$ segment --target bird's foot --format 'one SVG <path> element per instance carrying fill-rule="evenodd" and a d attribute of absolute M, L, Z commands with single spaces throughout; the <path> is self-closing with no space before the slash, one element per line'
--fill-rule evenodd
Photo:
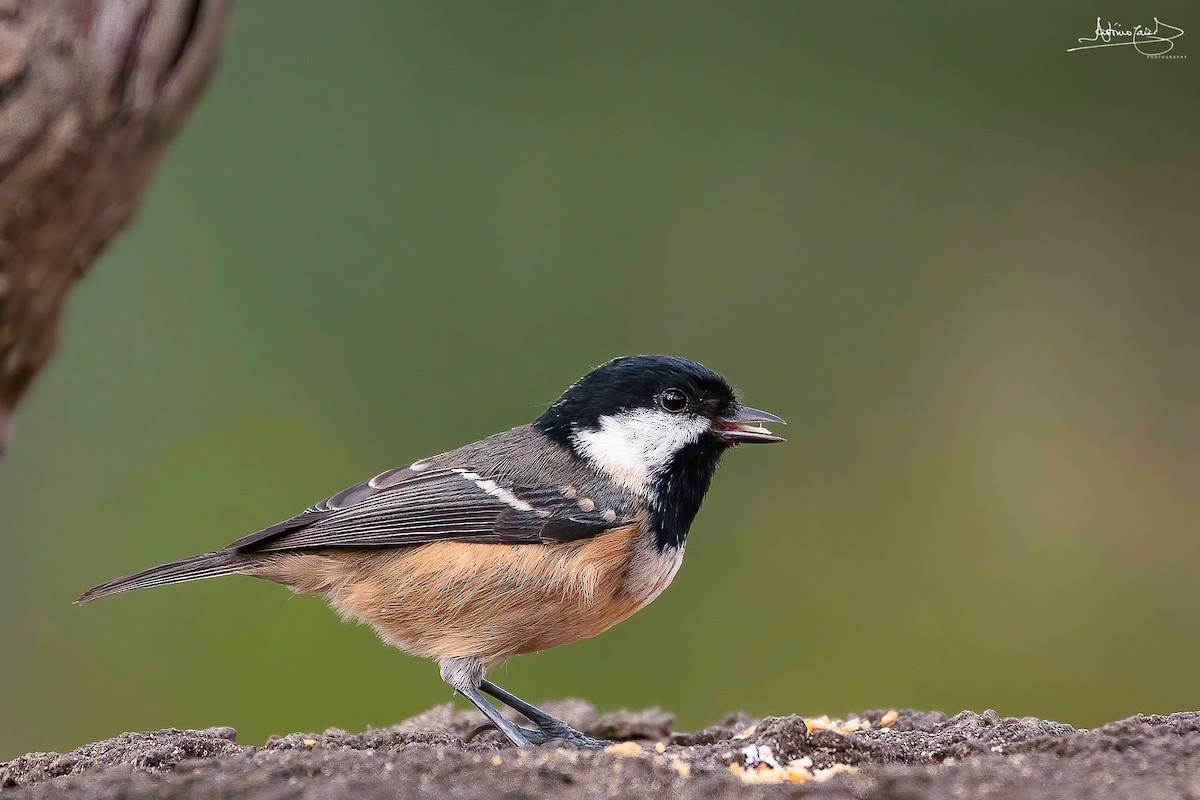
<path fill-rule="evenodd" d="M 579 731 L 560 721 L 540 723 L 538 728 L 531 728 L 519 727 L 520 732 L 533 744 L 539 745 L 558 740 L 578 749 L 591 750 L 600 750 L 612 744 L 610 740 L 593 738 Z"/>
<path fill-rule="evenodd" d="M 470 742 L 484 732 L 496 730 L 505 735 L 514 745 L 519 747 L 528 744 L 539 745 L 558 740 L 569 746 L 584 750 L 600 750 L 612 744 L 611 740 L 593 738 L 563 723 L 548 725 L 544 728 L 530 728 L 514 725 L 515 732 L 525 738 L 528 742 L 518 742 L 505 731 L 500 731 L 496 725 L 489 721 L 475 728 L 464 737 L 464 741 Z"/>
<path fill-rule="evenodd" d="M 570 746 L 580 749 L 599 750 L 613 743 L 608 740 L 592 738 L 570 726 L 564 721 L 519 698 L 484 678 L 480 684 L 481 690 L 487 693 L 524 716 L 535 726 L 534 728 L 516 727 L 515 736 L 509 735 L 510 740 L 515 742 L 517 737 L 526 738 L 533 744 L 543 744 L 556 740 L 560 740 Z M 503 724 L 512 725 L 504 719 Z"/>

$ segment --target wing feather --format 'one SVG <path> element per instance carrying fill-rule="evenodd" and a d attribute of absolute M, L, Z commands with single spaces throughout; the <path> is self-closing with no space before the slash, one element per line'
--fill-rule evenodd
<path fill-rule="evenodd" d="M 313 505 L 295 517 L 238 540 L 229 547 L 244 552 L 280 552 L 325 548 L 400 547 L 447 540 L 504 543 L 564 542 L 588 538 L 631 521 L 631 514 L 596 508 L 587 511 L 555 485 L 517 485 L 464 467 L 414 468 L 410 466 L 389 470 Z"/>

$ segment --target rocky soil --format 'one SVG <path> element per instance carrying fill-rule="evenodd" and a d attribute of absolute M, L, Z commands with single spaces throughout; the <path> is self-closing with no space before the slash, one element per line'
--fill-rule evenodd
<path fill-rule="evenodd" d="M 568 701 L 547 707 L 590 734 L 619 741 L 603 752 L 580 752 L 549 744 L 524 750 L 511 747 L 489 730 L 479 733 L 480 716 L 442 706 L 393 727 L 352 734 L 338 730 L 275 737 L 259 748 L 238 743 L 233 729 L 128 733 L 63 754 L 34 753 L 0 764 L 0 796 L 4 800 L 154 798 L 206 798 L 270 800 L 297 798 L 602 798 L 718 798 L 771 795 L 822 798 L 975 798 L 1036 800 L 1040 798 L 1200 798 L 1200 712 L 1131 717 L 1090 731 L 1032 718 L 1003 718 L 995 714 L 871 711 L 847 720 L 768 717 L 758 721 L 738 713 L 711 727 L 691 733 L 675 732 L 671 715 L 657 710 L 597 715 L 586 703 Z"/>

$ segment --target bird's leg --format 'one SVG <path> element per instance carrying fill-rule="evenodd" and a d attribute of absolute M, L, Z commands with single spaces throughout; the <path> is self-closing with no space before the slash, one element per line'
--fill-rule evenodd
<path fill-rule="evenodd" d="M 451 658 L 440 661 L 441 676 L 444 681 L 467 698 L 510 742 L 519 747 L 527 747 L 531 743 L 526 731 L 503 717 L 482 695 L 479 688 L 483 673 L 482 666 L 478 659 L 468 658 Z"/>
<path fill-rule="evenodd" d="M 574 746 L 583 749 L 601 749 L 613 743 L 608 740 L 592 738 L 571 727 L 564 721 L 555 717 L 512 694 L 486 679 L 481 679 L 479 686 L 482 691 L 522 714 L 537 726 L 537 730 L 519 729 L 532 743 L 539 744 L 555 739 L 561 739 Z"/>

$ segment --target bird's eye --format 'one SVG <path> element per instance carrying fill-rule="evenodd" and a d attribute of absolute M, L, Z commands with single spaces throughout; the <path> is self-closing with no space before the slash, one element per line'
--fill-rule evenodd
<path fill-rule="evenodd" d="M 687 407 L 688 401 L 687 396 L 682 390 L 671 388 L 662 392 L 658 397 L 658 404 L 665 410 L 671 413 L 678 413 L 682 411 Z"/>

